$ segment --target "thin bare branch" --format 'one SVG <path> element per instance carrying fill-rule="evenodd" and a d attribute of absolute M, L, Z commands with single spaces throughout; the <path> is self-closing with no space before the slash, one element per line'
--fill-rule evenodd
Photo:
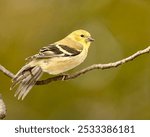
<path fill-rule="evenodd" d="M 7 76 L 11 78 L 15 77 L 14 76 L 14 74 L 1 65 L 0 66 L 0 71 L 1 71 Z"/>
<path fill-rule="evenodd" d="M 0 119 L 4 119 L 6 116 L 6 106 L 2 98 L 1 93 L 0 96 Z"/>

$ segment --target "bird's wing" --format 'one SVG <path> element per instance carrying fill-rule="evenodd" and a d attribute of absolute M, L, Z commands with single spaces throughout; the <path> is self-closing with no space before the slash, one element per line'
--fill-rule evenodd
<path fill-rule="evenodd" d="M 49 46 L 41 48 L 38 54 L 36 54 L 25 59 L 28 61 L 32 61 L 34 59 L 43 59 L 57 57 L 62 57 L 75 56 L 81 53 L 81 50 L 77 50 L 71 47 L 69 47 L 65 45 L 54 44 L 50 44 Z"/>

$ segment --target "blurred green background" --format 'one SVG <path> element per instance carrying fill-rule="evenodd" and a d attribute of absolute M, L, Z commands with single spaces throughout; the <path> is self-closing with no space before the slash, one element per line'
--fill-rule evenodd
<path fill-rule="evenodd" d="M 95 40 L 90 49 L 88 57 L 84 63 L 69 73 L 71 73 L 81 69 L 92 64 L 99 63 L 107 63 L 116 61 L 128 56 L 141 49 L 143 49 L 149 45 L 150 41 L 150 0 L 144 0 L 81 0 L 72 1 L 68 0 L 0 0 L 0 63 L 14 73 L 16 73 L 25 63 L 25 58 L 38 52 L 40 48 L 56 41 L 62 38 L 71 32 L 77 29 L 85 29 L 89 31 Z M 23 101 L 19 101 L 14 96 L 15 91 L 10 91 L 11 80 L 0 72 L 0 91 L 7 106 L 7 115 L 6 119 L 53 119 L 57 120 L 66 119 L 118 119 L 150 119 L 150 55 L 147 54 L 142 56 L 131 62 L 114 69 L 104 70 L 95 70 L 72 80 L 61 82 L 61 81 L 42 86 L 35 86 Z M 46 73 L 43 78 L 50 77 Z"/>

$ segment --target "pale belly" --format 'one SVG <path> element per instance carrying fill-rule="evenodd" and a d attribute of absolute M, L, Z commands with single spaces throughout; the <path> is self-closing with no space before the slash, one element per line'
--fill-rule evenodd
<path fill-rule="evenodd" d="M 79 54 L 79 55 L 71 57 L 62 57 L 64 58 L 60 57 L 54 58 L 42 60 L 38 62 L 38 65 L 42 68 L 43 72 L 46 72 L 50 74 L 55 75 L 63 73 L 74 68 L 82 63 L 85 59 L 87 55 L 87 51 L 81 51 L 83 52 Z"/>

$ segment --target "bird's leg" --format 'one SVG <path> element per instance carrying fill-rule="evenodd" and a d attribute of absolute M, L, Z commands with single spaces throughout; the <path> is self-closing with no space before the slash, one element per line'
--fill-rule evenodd
<path fill-rule="evenodd" d="M 62 81 L 64 81 L 67 76 L 68 78 L 69 74 L 65 73 L 63 73 L 59 75 L 62 76 Z"/>

